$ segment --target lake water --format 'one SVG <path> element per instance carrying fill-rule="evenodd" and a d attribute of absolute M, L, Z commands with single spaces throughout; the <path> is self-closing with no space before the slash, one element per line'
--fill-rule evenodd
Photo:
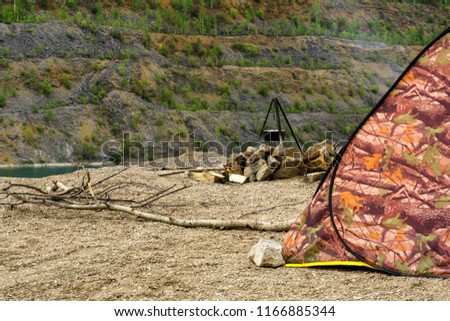
<path fill-rule="evenodd" d="M 79 169 L 82 169 L 82 167 L 74 166 L 43 166 L 41 167 L 16 167 L 0 168 L 0 177 L 9 177 L 32 178 L 40 178 L 49 176 L 53 175 L 57 175 L 71 173 Z M 85 168 L 98 168 L 98 166 L 85 166 Z"/>

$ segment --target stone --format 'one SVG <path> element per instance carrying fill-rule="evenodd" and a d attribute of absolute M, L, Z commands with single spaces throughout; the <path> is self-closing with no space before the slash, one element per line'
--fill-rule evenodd
<path fill-rule="evenodd" d="M 273 172 L 264 160 L 260 160 L 259 163 L 259 168 L 256 174 L 256 177 L 257 181 L 263 181 L 267 179 Z"/>
<path fill-rule="evenodd" d="M 272 171 L 275 171 L 279 167 L 281 163 L 276 158 L 271 155 L 269 155 L 267 159 L 267 163 L 270 169 L 272 169 Z"/>
<path fill-rule="evenodd" d="M 310 173 L 305 176 L 304 177 L 305 182 L 309 183 L 313 183 L 322 180 L 322 179 L 325 175 L 325 172 L 316 172 L 314 173 Z"/>
<path fill-rule="evenodd" d="M 274 176 L 273 174 L 274 179 L 281 179 L 290 178 L 295 176 L 302 175 L 306 174 L 307 170 L 303 163 L 300 159 L 298 159 L 291 157 L 285 157 L 281 162 L 280 166 L 276 172 L 275 170 Z"/>
<path fill-rule="evenodd" d="M 261 267 L 274 267 L 284 266 L 285 262 L 282 256 L 282 246 L 274 241 L 272 240 L 261 238 L 251 249 L 249 253 L 249 258 L 256 266 Z"/>

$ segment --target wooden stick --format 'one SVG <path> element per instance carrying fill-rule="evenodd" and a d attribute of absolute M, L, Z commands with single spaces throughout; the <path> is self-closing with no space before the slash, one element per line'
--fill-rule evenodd
<path fill-rule="evenodd" d="M 186 172 L 194 172 L 213 171 L 222 171 L 225 169 L 221 168 L 197 168 L 193 169 L 179 170 L 174 170 L 171 172 L 167 172 L 158 174 L 158 176 L 162 177 L 180 174 L 182 174 Z"/>

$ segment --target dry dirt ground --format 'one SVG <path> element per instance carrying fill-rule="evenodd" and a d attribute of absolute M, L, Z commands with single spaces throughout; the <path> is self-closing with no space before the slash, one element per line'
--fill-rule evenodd
<path fill-rule="evenodd" d="M 256 268 L 247 258 L 248 251 L 262 237 L 282 241 L 284 234 L 241 230 L 237 231 L 198 229 L 189 229 L 145 221 L 129 215 L 110 212 L 88 212 L 70 211 L 26 205 L 13 210 L 0 208 L 0 300 L 450 300 L 450 279 L 398 277 L 364 269 L 314 268 L 304 269 L 272 268 Z M 307 204 L 317 185 L 305 184 L 301 178 L 239 185 L 199 183 L 179 176 L 161 178 L 148 169 L 133 168 L 113 180 L 132 180 L 146 182 L 160 188 L 175 184 L 192 186 L 159 201 L 152 211 L 187 218 L 238 218 L 277 221 L 294 219 Z M 114 169 L 100 169 L 92 171 L 94 181 L 106 176 Z M 81 177 L 75 173 L 57 178 L 69 185 Z M 25 181 L 41 186 L 48 186 L 49 178 Z"/>

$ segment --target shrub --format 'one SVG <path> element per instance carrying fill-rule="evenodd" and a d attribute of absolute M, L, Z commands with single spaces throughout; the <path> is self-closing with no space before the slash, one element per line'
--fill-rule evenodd
<path fill-rule="evenodd" d="M 92 70 L 95 71 L 99 71 L 100 69 L 100 65 L 96 62 L 92 62 L 91 65 Z"/>
<path fill-rule="evenodd" d="M 262 20 L 266 19 L 265 18 L 265 14 L 264 10 L 260 9 L 258 9 L 256 13 L 256 14 L 258 17 L 259 18 Z"/>
<path fill-rule="evenodd" d="M 249 55 L 254 56 L 258 55 L 260 52 L 259 47 L 255 46 L 257 45 L 247 43 L 235 42 L 232 46 L 232 48 L 239 51 Z"/>
<path fill-rule="evenodd" d="M 156 125 L 158 126 L 162 126 L 164 123 L 164 117 L 162 115 L 158 115 L 156 119 Z"/>
<path fill-rule="evenodd" d="M 192 46 L 190 41 L 186 41 L 185 44 L 185 53 L 187 56 L 191 55 L 193 51 Z"/>
<path fill-rule="evenodd" d="M 377 94 L 379 91 L 379 87 L 376 83 L 375 85 L 373 85 L 370 89 L 371 92 L 375 94 Z"/>
<path fill-rule="evenodd" d="M 42 134 L 43 133 L 45 128 L 44 127 L 42 124 L 37 124 L 36 127 L 36 131 L 37 129 L 38 133 Z"/>
<path fill-rule="evenodd" d="M 303 125 L 303 131 L 307 133 L 311 132 L 313 129 L 313 125 L 311 123 L 307 122 Z"/>
<path fill-rule="evenodd" d="M 120 55 L 122 60 L 129 60 L 131 56 L 131 51 L 129 49 L 125 49 L 120 51 Z"/>
<path fill-rule="evenodd" d="M 259 87 L 258 92 L 261 96 L 266 97 L 269 95 L 269 89 L 268 85 L 261 85 L 263 86 Z"/>
<path fill-rule="evenodd" d="M 231 132 L 229 127 L 225 124 L 220 124 L 215 127 L 215 132 L 217 136 L 224 136 L 229 137 Z"/>
<path fill-rule="evenodd" d="M 111 32 L 110 31 L 110 36 L 117 40 L 120 40 L 118 41 L 122 42 L 124 41 L 124 37 L 122 31 L 117 28 L 113 28 Z"/>
<path fill-rule="evenodd" d="M 236 19 L 237 18 L 239 14 L 237 9 L 235 8 L 231 8 L 230 11 L 230 16 L 234 19 Z"/>
<path fill-rule="evenodd" d="M 200 66 L 200 62 L 194 57 L 189 57 L 187 61 L 187 65 L 192 68 L 199 68 Z"/>
<path fill-rule="evenodd" d="M 0 108 L 2 108 L 6 106 L 6 97 L 4 95 L 0 94 Z"/>
<path fill-rule="evenodd" d="M 360 97 L 363 98 L 365 97 L 365 88 L 363 84 L 360 84 L 358 87 L 358 92 Z"/>
<path fill-rule="evenodd" d="M 237 60 L 237 65 L 240 67 L 251 67 L 255 65 L 254 61 L 251 59 L 247 58 L 243 58 L 238 61 Z"/>
<path fill-rule="evenodd" d="M 161 92 L 161 100 L 164 106 L 168 107 L 172 107 L 173 103 L 173 96 L 172 92 L 165 88 L 163 88 Z"/>
<path fill-rule="evenodd" d="M 52 92 L 52 86 L 50 82 L 46 80 L 43 80 L 40 87 L 40 92 L 46 96 L 50 96 Z"/>
<path fill-rule="evenodd" d="M 225 84 L 221 89 L 220 87 L 220 92 L 222 96 L 224 96 L 228 97 L 231 93 L 231 89 L 229 85 L 227 84 Z"/>
<path fill-rule="evenodd" d="M 103 86 L 99 86 L 98 82 L 96 82 L 93 87 L 92 89 L 93 97 L 93 102 L 94 104 L 98 104 L 107 94 L 107 88 Z"/>
<path fill-rule="evenodd" d="M 77 96 L 76 103 L 78 104 L 83 105 L 87 104 L 89 100 L 88 96 L 79 96 L 78 98 Z"/>
<path fill-rule="evenodd" d="M 26 143 L 31 144 L 34 142 L 35 138 L 33 131 L 30 128 L 26 127 L 23 130 L 23 136 L 26 142 Z"/>
<path fill-rule="evenodd" d="M 168 57 L 168 56 L 170 52 L 169 47 L 168 49 L 167 45 L 163 44 L 159 44 L 158 47 L 158 49 L 159 53 L 166 57 Z"/>
<path fill-rule="evenodd" d="M 70 79 L 69 76 L 70 75 L 64 74 L 63 77 L 63 86 L 68 90 L 70 90 L 72 88 L 72 84 Z"/>
<path fill-rule="evenodd" d="M 5 57 L 3 58 L 8 58 L 8 57 L 10 53 L 10 48 L 8 47 L 0 47 L 0 56 Z"/>
<path fill-rule="evenodd" d="M 194 52 L 197 56 L 202 57 L 207 55 L 207 50 L 204 48 L 202 43 L 200 37 L 197 37 L 195 43 L 194 41 L 193 50 Z"/>
<path fill-rule="evenodd" d="M 36 84 L 36 72 L 34 68 L 31 68 L 28 74 L 28 79 L 27 77 L 26 83 L 29 85 L 31 89 L 34 89 Z"/>
<path fill-rule="evenodd" d="M 54 115 L 52 110 L 50 109 L 48 110 L 47 110 L 45 114 L 45 119 L 47 123 L 48 121 L 48 123 L 52 121 L 54 119 Z"/>
<path fill-rule="evenodd" d="M 75 8 L 77 4 L 77 0 L 68 0 L 67 3 L 68 7 L 72 9 L 74 9 Z"/>
<path fill-rule="evenodd" d="M 295 112 L 301 112 L 301 104 L 299 100 L 295 100 L 292 107 L 292 111 Z"/>
<path fill-rule="evenodd" d="M 117 70 L 118 70 L 119 75 L 123 77 L 124 76 L 126 76 L 127 72 L 126 65 L 122 63 L 122 64 L 119 65 Z"/>
<path fill-rule="evenodd" d="M 328 112 L 332 114 L 337 114 L 338 112 L 337 106 L 335 101 L 333 99 L 333 102 L 332 100 L 328 106 Z"/>
<path fill-rule="evenodd" d="M 152 44 L 152 39 L 150 34 L 151 33 L 145 32 L 143 36 L 143 41 L 145 48 L 150 49 Z"/>
<path fill-rule="evenodd" d="M 83 159 L 90 160 L 94 158 L 96 154 L 96 147 L 92 143 L 85 141 L 84 141 L 81 148 L 81 156 Z"/>
<path fill-rule="evenodd" d="M 248 5 L 248 6 L 245 13 L 246 21 L 247 19 L 250 23 L 251 22 L 255 19 L 256 15 L 256 13 L 252 5 Z"/>
<path fill-rule="evenodd" d="M 97 15 L 102 14 L 103 8 L 102 4 L 100 3 L 102 2 L 98 2 L 92 6 L 91 11 L 94 15 Z"/>

